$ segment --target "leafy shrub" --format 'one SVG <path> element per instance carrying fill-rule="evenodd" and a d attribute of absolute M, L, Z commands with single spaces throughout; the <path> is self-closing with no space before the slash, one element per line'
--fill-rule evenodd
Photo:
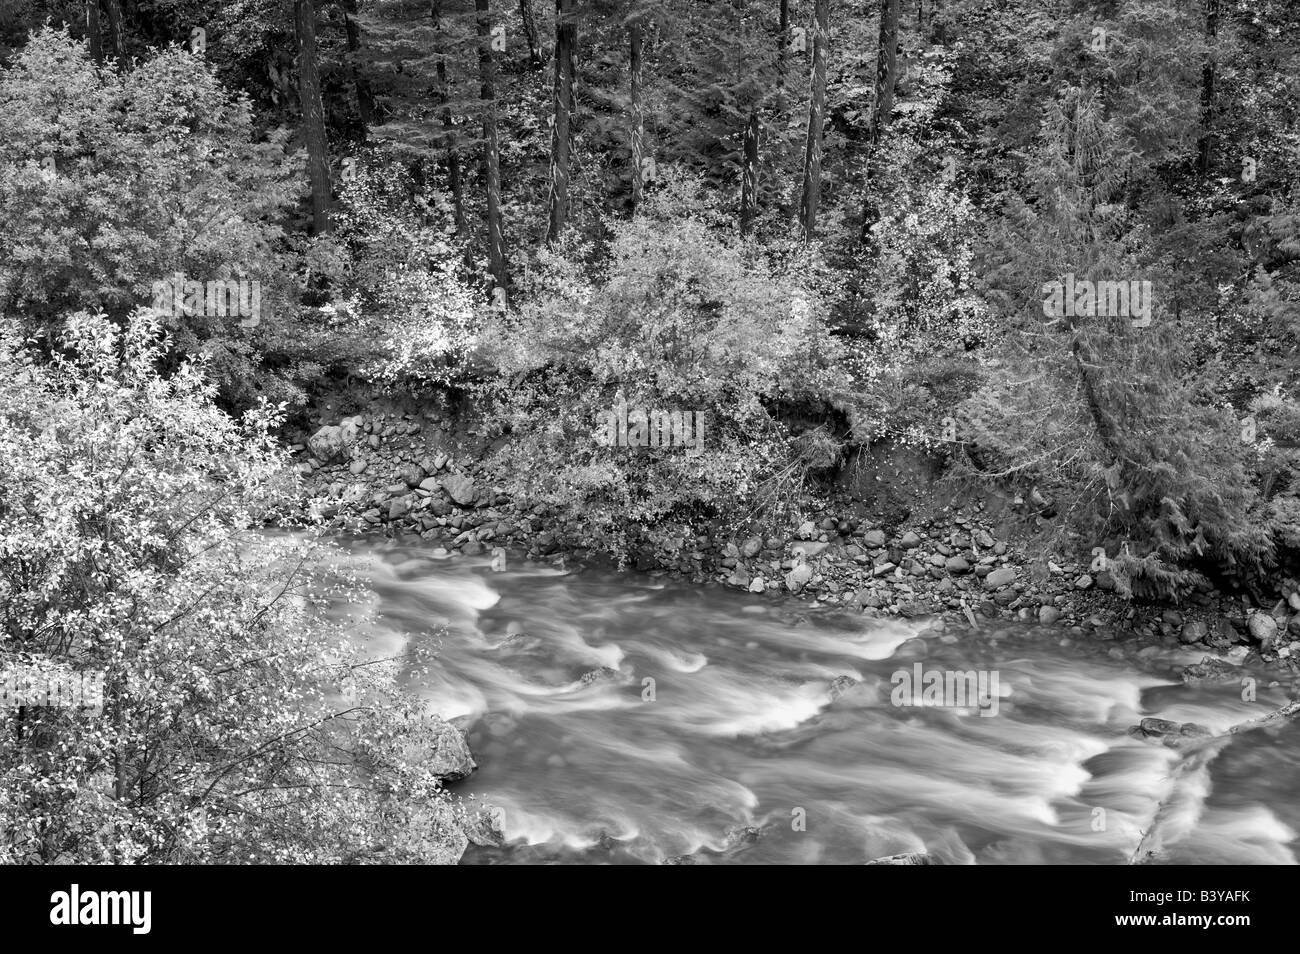
<path fill-rule="evenodd" d="M 419 705 L 395 690 L 391 665 L 360 660 L 316 609 L 322 595 L 304 572 L 325 554 L 306 537 L 259 534 L 260 522 L 296 488 L 270 433 L 277 417 L 265 404 L 235 421 L 213 406 L 214 390 L 197 364 L 183 363 L 166 379 L 156 372 L 167 348 L 155 320 L 143 311 L 121 333 L 103 317 L 75 316 L 67 326 L 64 356 L 49 366 L 18 345 L 11 327 L 0 339 L 0 669 L 23 664 L 59 664 L 79 673 L 104 673 L 103 710 L 26 706 L 0 715 L 0 863 L 323 862 L 365 859 L 386 848 L 389 861 L 446 860 L 456 818 L 434 778 L 404 754 L 424 736 Z"/>

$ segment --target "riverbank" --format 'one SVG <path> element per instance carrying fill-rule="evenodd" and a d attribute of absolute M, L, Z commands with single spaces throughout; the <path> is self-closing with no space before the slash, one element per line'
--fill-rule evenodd
<path fill-rule="evenodd" d="M 832 502 L 810 510 L 797 525 L 768 527 L 737 539 L 719 539 L 707 528 L 660 525 L 627 561 L 634 569 L 771 595 L 793 595 L 816 603 L 848 607 L 872 617 L 939 618 L 978 627 L 982 620 L 1022 620 L 1056 626 L 1078 638 L 1139 641 L 1144 645 L 1186 645 L 1246 666 L 1266 663 L 1293 674 L 1300 654 L 1300 583 L 1278 580 L 1275 592 L 1253 602 L 1206 587 L 1178 605 L 1123 599 L 1099 549 L 1087 563 L 1058 555 L 1064 550 L 1051 503 L 1034 494 L 1027 500 L 984 489 L 957 495 L 941 489 L 933 471 L 912 451 L 859 459 L 851 480 L 837 481 Z M 370 396 L 322 398 L 292 449 L 310 496 L 321 501 L 322 516 L 337 529 L 395 536 L 416 535 L 433 546 L 467 555 L 525 553 L 532 558 L 580 563 L 600 556 L 564 545 L 563 515 L 545 506 L 510 498 L 482 466 L 495 443 L 476 429 L 471 415 L 439 395 L 417 406 L 412 401 Z"/>

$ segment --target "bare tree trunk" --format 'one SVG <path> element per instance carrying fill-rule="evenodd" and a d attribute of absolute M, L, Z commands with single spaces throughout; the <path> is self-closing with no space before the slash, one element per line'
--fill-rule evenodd
<path fill-rule="evenodd" d="M 313 232 L 321 235 L 329 230 L 329 212 L 331 189 L 323 106 L 320 89 L 316 35 L 316 14 L 312 0 L 294 0 L 294 13 L 298 52 L 299 90 L 311 192 Z"/>
<path fill-rule="evenodd" d="M 532 0 L 520 0 L 519 5 L 529 56 L 529 64 L 532 69 L 539 70 L 543 68 L 540 39 L 533 7 Z"/>
<path fill-rule="evenodd" d="M 125 28 L 122 0 L 104 0 L 104 7 L 106 12 L 113 54 L 119 62 L 119 67 L 125 66 L 126 57 Z"/>
<path fill-rule="evenodd" d="M 750 111 L 744 137 L 743 154 L 741 210 L 739 225 L 741 236 L 748 235 L 752 229 L 757 210 L 760 119 L 758 105 L 754 104 Z"/>
<path fill-rule="evenodd" d="M 86 28 L 86 34 L 91 55 L 96 63 L 103 63 L 103 51 L 100 20 L 100 13 L 98 0 L 85 0 Z"/>
<path fill-rule="evenodd" d="M 1202 133 L 1198 143 L 1198 169 L 1203 178 L 1208 176 L 1212 157 L 1211 138 L 1215 107 L 1216 85 L 1216 55 L 1213 46 L 1217 33 L 1217 26 L 1221 0 L 1206 0 L 1206 35 L 1211 45 L 1202 73 L 1202 93 L 1201 98 L 1202 120 Z"/>
<path fill-rule="evenodd" d="M 569 189 L 572 155 L 572 114 L 574 106 L 574 57 L 577 31 L 574 0 L 556 0 L 556 36 L 553 96 L 554 103 L 550 178 L 548 243 L 556 241 L 563 232 L 569 212 Z"/>
<path fill-rule="evenodd" d="M 789 0 L 780 0 L 779 7 L 778 69 L 780 87 L 784 89 L 786 78 L 786 66 L 788 55 L 788 48 L 791 41 L 789 15 Z"/>
<path fill-rule="evenodd" d="M 367 135 L 373 122 L 375 105 L 372 89 L 358 61 L 360 49 L 360 29 L 356 19 L 358 11 L 358 0 L 342 0 L 346 42 L 358 107 L 358 116 L 363 129 L 363 137 Z"/>
<path fill-rule="evenodd" d="M 802 234 L 806 241 L 815 236 L 816 219 L 820 197 L 827 68 L 829 37 L 829 0 L 814 0 L 814 15 L 813 65 L 808 127 L 805 156 L 801 217 Z"/>
<path fill-rule="evenodd" d="M 450 90 L 446 68 L 444 43 L 439 35 L 438 41 L 438 60 L 435 68 L 441 105 L 441 119 L 443 130 L 442 145 L 446 152 L 446 171 L 453 202 L 453 219 L 457 239 L 463 239 L 468 231 L 465 209 L 463 180 L 460 157 L 454 129 L 454 122 L 450 105 Z M 435 29 L 440 35 L 442 30 L 441 13 L 441 0 L 432 0 L 431 13 Z"/>
<path fill-rule="evenodd" d="M 637 21 L 628 26 L 629 52 L 631 133 L 632 203 L 634 211 L 640 206 L 644 191 L 644 120 L 642 102 L 643 81 L 643 36 L 641 23 Z"/>
<path fill-rule="evenodd" d="M 508 300 L 510 285 L 504 243 L 501 213 L 499 153 L 494 81 L 494 60 L 491 42 L 490 0 L 475 0 L 476 24 L 479 46 L 480 97 L 483 103 L 483 166 L 486 196 L 486 207 L 489 253 L 489 269 L 495 284 Z"/>
<path fill-rule="evenodd" d="M 863 241 L 868 241 L 871 227 L 879 220 L 879 211 L 871 195 L 872 186 L 876 179 L 879 145 L 891 114 L 898 71 L 897 62 L 897 44 L 900 0 L 880 0 L 880 19 L 875 92 L 868 138 L 865 171 L 863 216 L 861 235 Z"/>

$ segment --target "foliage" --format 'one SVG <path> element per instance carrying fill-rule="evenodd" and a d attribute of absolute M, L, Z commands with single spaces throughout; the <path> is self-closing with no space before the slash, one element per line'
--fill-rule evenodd
<path fill-rule="evenodd" d="M 236 422 L 216 408 L 201 365 L 186 362 L 165 378 L 156 371 L 168 347 L 156 320 L 142 311 L 121 332 L 101 316 L 75 315 L 66 327 L 66 355 L 44 364 L 8 330 L 0 343 L 0 621 L 0 669 L 42 661 L 105 677 L 103 711 L 44 706 L 6 710 L 0 726 L 0 862 L 338 862 L 383 856 L 391 861 L 421 861 L 445 857 L 456 816 L 434 778 L 407 754 L 424 733 L 419 705 L 396 691 L 389 664 L 358 658 L 317 609 L 325 594 L 308 585 L 303 569 L 326 556 L 310 536 L 264 536 L 259 525 L 296 490 L 273 436 L 276 410 L 263 404 Z M 396 836 L 422 830 L 427 839 Z"/>

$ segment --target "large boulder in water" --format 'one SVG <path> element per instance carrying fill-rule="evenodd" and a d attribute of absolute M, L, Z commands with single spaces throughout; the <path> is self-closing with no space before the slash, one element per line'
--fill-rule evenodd
<path fill-rule="evenodd" d="M 412 764 L 426 768 L 444 783 L 458 781 L 469 776 L 477 767 L 473 759 L 463 733 L 457 728 L 439 717 L 430 715 L 413 724 L 402 754 Z"/>
<path fill-rule="evenodd" d="M 919 851 L 902 853 L 873 860 L 866 863 L 868 865 L 937 865 L 942 863 L 923 849 Z"/>

